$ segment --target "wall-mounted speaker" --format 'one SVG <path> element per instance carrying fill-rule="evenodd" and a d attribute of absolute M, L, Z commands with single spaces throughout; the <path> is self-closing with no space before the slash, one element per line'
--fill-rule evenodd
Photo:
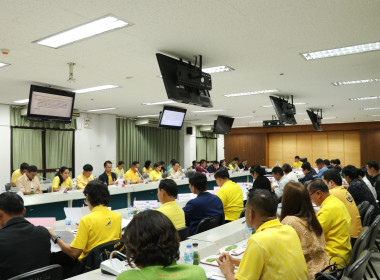
<path fill-rule="evenodd" d="M 188 127 L 186 128 L 186 132 L 188 135 L 192 135 L 193 133 L 193 127 Z"/>

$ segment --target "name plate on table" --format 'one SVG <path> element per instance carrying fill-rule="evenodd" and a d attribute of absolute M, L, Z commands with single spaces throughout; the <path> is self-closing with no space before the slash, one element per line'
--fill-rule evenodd
<path fill-rule="evenodd" d="M 56 218 L 54 217 L 52 218 L 24 218 L 28 221 L 35 226 L 52 227 L 50 228 L 55 227 L 56 223 Z"/>
<path fill-rule="evenodd" d="M 178 200 L 188 200 L 193 199 L 197 197 L 198 196 L 192 193 L 184 193 L 182 194 L 178 194 Z"/>
<path fill-rule="evenodd" d="M 150 200 L 142 201 L 134 200 L 133 205 L 135 207 L 139 209 L 145 209 L 145 208 L 147 204 L 148 201 L 149 203 L 149 207 L 152 208 L 157 208 L 158 206 L 158 201 L 154 200 Z"/>

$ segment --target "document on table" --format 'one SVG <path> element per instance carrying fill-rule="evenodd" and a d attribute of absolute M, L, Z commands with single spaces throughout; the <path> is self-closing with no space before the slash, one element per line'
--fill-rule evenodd
<path fill-rule="evenodd" d="M 71 232 L 67 231 L 56 231 L 56 234 L 60 236 L 63 241 L 68 244 L 71 244 L 74 239 L 74 235 Z M 52 253 L 61 251 L 61 249 L 58 244 L 55 244 L 52 240 L 51 242 L 51 251 Z"/>

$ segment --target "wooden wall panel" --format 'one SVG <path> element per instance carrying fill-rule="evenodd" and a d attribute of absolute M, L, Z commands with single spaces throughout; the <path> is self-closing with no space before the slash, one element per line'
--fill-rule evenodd
<path fill-rule="evenodd" d="M 337 159 L 344 160 L 345 155 L 344 152 L 344 139 L 343 132 L 339 131 L 337 132 L 328 132 L 328 155 L 329 155 L 328 159 Z"/>
<path fill-rule="evenodd" d="M 308 159 L 311 164 L 312 164 L 319 158 L 325 159 L 328 158 L 328 151 L 327 136 L 327 132 L 319 132 L 315 133 L 312 133 L 312 145 L 313 155 L 312 159 Z"/>
<path fill-rule="evenodd" d="M 283 134 L 282 135 L 283 148 L 282 155 L 282 164 L 284 163 L 288 163 L 292 164 L 294 162 L 294 158 L 297 153 L 297 135 L 294 133 L 285 133 Z"/>
<path fill-rule="evenodd" d="M 305 157 L 309 160 L 308 161 L 312 160 L 313 155 L 312 148 L 312 133 L 298 133 L 296 134 L 297 140 L 297 152 L 294 156 L 298 155 L 299 156 L 302 158 L 306 158 Z"/>
<path fill-rule="evenodd" d="M 358 131 L 355 131 L 351 132 L 344 132 L 344 154 L 345 154 L 343 165 L 347 165 L 351 164 L 357 166 L 355 167 L 360 167 L 361 160 L 360 157 L 360 132 Z"/>
<path fill-rule="evenodd" d="M 269 166 L 271 167 L 275 166 L 278 161 L 281 164 L 283 164 L 282 154 L 283 152 L 283 141 L 282 134 L 270 134 L 269 137 Z"/>
<path fill-rule="evenodd" d="M 371 130 L 362 130 L 360 134 L 361 138 L 361 166 L 365 166 L 368 161 L 375 160 L 380 163 L 380 129 L 375 129 Z"/>

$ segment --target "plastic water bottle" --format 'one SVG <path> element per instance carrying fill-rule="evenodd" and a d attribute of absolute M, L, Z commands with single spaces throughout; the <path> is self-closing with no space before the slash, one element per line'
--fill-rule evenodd
<path fill-rule="evenodd" d="M 191 265 L 193 264 L 193 252 L 192 245 L 188 244 L 187 246 L 187 250 L 186 248 L 184 256 L 185 260 L 185 263 Z"/>
<path fill-rule="evenodd" d="M 36 192 L 34 192 L 34 188 L 32 186 L 30 193 L 30 195 L 32 195 Z"/>
<path fill-rule="evenodd" d="M 248 239 L 249 239 L 252 233 L 252 228 L 251 228 L 246 225 L 245 228 L 245 238 Z"/>
<path fill-rule="evenodd" d="M 71 224 L 72 224 L 70 219 L 66 218 L 65 221 L 65 227 L 67 231 L 71 231 Z"/>
<path fill-rule="evenodd" d="M 128 218 L 129 218 L 133 217 L 134 213 L 133 214 L 133 209 L 132 205 L 129 205 L 128 214 Z"/>
<path fill-rule="evenodd" d="M 72 190 L 76 190 L 76 181 L 73 182 Z"/>
<path fill-rule="evenodd" d="M 145 210 L 149 210 L 150 208 L 150 202 L 148 201 L 146 201 L 145 208 Z"/>
<path fill-rule="evenodd" d="M 127 180 L 127 185 L 130 185 L 130 180 Z"/>
<path fill-rule="evenodd" d="M 198 248 L 198 243 L 193 243 L 193 265 L 199 265 L 200 259 Z"/>

